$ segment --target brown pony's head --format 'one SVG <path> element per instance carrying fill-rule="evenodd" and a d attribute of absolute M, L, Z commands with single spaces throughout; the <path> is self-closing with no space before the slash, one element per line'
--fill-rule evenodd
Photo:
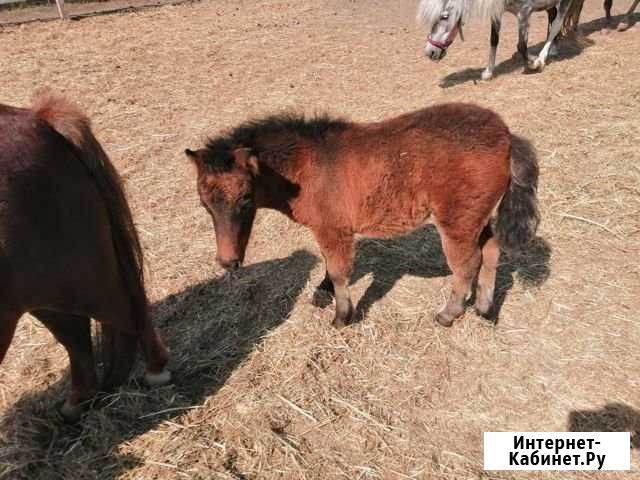
<path fill-rule="evenodd" d="M 201 203 L 212 217 L 216 234 L 217 248 L 217 262 L 228 271 L 237 270 L 242 264 L 256 211 L 254 179 L 258 172 L 258 164 L 256 156 L 247 148 L 237 148 L 232 150 L 214 151 L 207 149 L 193 151 L 188 149 L 184 152 L 197 168 L 198 177 L 197 184 Z"/>

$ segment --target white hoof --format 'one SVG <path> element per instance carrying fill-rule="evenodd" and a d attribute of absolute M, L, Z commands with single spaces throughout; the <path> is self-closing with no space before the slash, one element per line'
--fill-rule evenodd
<path fill-rule="evenodd" d="M 617 31 L 622 32 L 627 30 L 631 27 L 631 23 L 630 20 L 624 19 L 618 24 L 617 29 Z"/>
<path fill-rule="evenodd" d="M 489 70 L 484 70 L 481 75 L 481 79 L 484 81 L 488 81 L 492 79 L 493 75 L 493 72 Z"/>
<path fill-rule="evenodd" d="M 164 385 L 170 382 L 171 378 L 171 374 L 169 370 L 165 369 L 158 373 L 146 372 L 144 378 L 145 378 L 145 382 L 148 386 L 155 387 Z"/>
<path fill-rule="evenodd" d="M 532 69 L 535 70 L 541 71 L 544 69 L 545 65 L 545 61 L 538 57 L 533 62 L 531 66 Z"/>

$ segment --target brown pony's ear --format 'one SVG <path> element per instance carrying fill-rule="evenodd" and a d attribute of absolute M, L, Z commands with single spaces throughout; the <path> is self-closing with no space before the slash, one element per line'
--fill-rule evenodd
<path fill-rule="evenodd" d="M 202 170 L 203 164 L 202 156 L 199 151 L 193 151 L 187 148 L 184 152 L 187 157 L 195 165 L 199 172 Z"/>
<path fill-rule="evenodd" d="M 241 168 L 248 171 L 254 175 L 257 175 L 259 172 L 258 160 L 256 156 L 252 153 L 251 149 L 247 148 L 238 148 L 233 151 L 234 160 L 236 164 Z"/>

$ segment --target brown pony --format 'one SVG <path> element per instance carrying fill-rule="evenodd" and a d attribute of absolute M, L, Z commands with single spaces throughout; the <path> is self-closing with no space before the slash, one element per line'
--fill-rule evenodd
<path fill-rule="evenodd" d="M 436 315 L 438 323 L 448 326 L 464 312 L 474 279 L 478 275 L 475 309 L 485 317 L 491 310 L 500 247 L 512 249 L 522 246 L 534 236 L 538 222 L 536 199 L 538 169 L 534 151 L 528 142 L 512 134 L 498 115 L 478 106 L 457 103 L 440 105 L 410 113 L 380 123 L 360 124 L 322 117 L 309 120 L 293 115 L 281 115 L 246 123 L 209 142 L 203 150 L 185 152 L 197 167 L 197 188 L 203 205 L 213 218 L 217 242 L 217 259 L 225 269 L 234 270 L 242 264 L 256 209 L 267 208 L 278 210 L 312 230 L 326 261 L 326 276 L 319 288 L 335 293 L 336 303 L 335 327 L 351 321 L 353 309 L 348 290 L 356 236 L 387 237 L 403 234 L 431 220 L 439 231 L 448 264 L 453 273 L 453 288 L 446 304 Z"/>
<path fill-rule="evenodd" d="M 99 388 L 92 349 L 90 317 L 101 321 L 104 368 L 103 386 L 109 389 L 118 386 L 128 378 L 140 343 L 147 362 L 147 381 L 152 384 L 164 383 L 171 377 L 165 368 L 169 355 L 151 322 L 144 286 L 142 252 L 119 176 L 92 132 L 89 121 L 81 112 L 61 98 L 45 93 L 36 98 L 31 110 L 0 105 L 0 257 L 0 363 L 5 356 L 20 317 L 28 311 L 43 323 L 66 349 L 70 360 L 72 387 L 69 395 L 58 411 L 66 421 L 76 421 L 80 416 L 83 402 L 93 397 Z"/>

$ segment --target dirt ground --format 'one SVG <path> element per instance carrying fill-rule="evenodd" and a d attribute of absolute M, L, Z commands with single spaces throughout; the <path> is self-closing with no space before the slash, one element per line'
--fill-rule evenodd
<path fill-rule="evenodd" d="M 106 0 L 97 2 L 73 1 L 66 0 L 64 9 L 66 17 L 74 21 L 87 17 L 131 10 L 138 10 L 165 5 L 176 5 L 190 1 L 188 0 Z M 60 20 L 55 0 L 50 0 L 50 3 L 33 4 L 29 3 L 21 4 L 11 4 L 3 5 L 0 9 L 0 26 L 11 26 L 34 22 Z"/>
<path fill-rule="evenodd" d="M 640 431 L 640 25 L 622 33 L 605 29 L 600 2 L 586 2 L 581 40 L 564 45 L 564 53 L 540 74 L 524 75 L 515 51 L 516 19 L 505 17 L 495 80 L 484 84 L 478 80 L 487 55 L 489 26 L 475 23 L 465 27 L 466 42 L 456 41 L 442 63 L 430 63 L 422 54 L 426 33 L 414 23 L 415 0 L 265 0 L 253 1 L 213 0 L 68 22 L 59 21 L 0 28 L 0 103 L 26 105 L 37 87 L 52 86 L 75 98 L 91 115 L 98 136 L 125 178 L 148 261 L 149 289 L 157 323 L 172 352 L 173 384 L 153 391 L 133 381 L 74 426 L 63 425 L 53 413 L 68 384 L 66 353 L 38 322 L 24 317 L 0 373 L 0 479 L 41 479 L 631 479 L 640 476 L 640 441 L 631 449 L 632 472 L 483 472 L 484 431 Z M 247 268 L 228 279 L 215 265 L 214 227 L 196 197 L 194 172 L 182 154 L 185 147 L 199 147 L 206 138 L 247 118 L 288 108 L 311 113 L 323 111 L 371 122 L 442 101 L 478 102 L 499 112 L 514 131 L 531 139 L 538 148 L 541 165 L 539 198 L 543 220 L 536 243 L 520 256 L 502 257 L 498 286 L 502 306 L 495 326 L 469 312 L 449 329 L 436 326 L 431 318 L 449 288 L 450 278 L 435 231 L 429 227 L 393 241 L 365 240 L 360 243 L 351 293 L 365 315 L 363 322 L 338 332 L 330 326 L 334 308 L 313 306 L 314 291 L 325 270 L 311 234 L 275 212 L 260 212 L 248 250 Z M 546 30 L 546 15 L 534 15 L 530 43 L 539 50 Z M 629 2 L 615 1 L 617 20 Z"/>

